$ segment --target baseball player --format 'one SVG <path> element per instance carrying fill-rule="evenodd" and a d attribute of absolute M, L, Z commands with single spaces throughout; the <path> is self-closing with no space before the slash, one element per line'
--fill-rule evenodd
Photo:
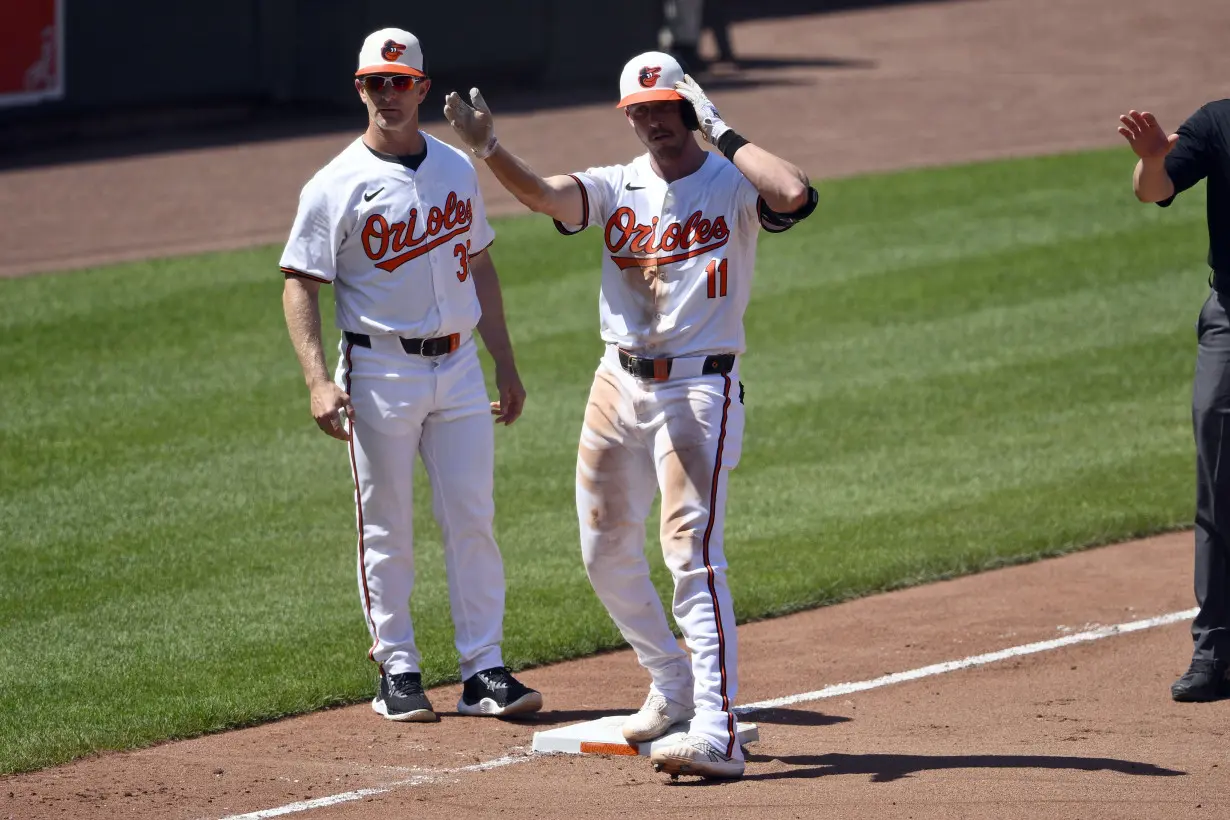
<path fill-rule="evenodd" d="M 434 514 L 442 529 L 452 615 L 464 689 L 457 711 L 469 715 L 516 715 L 541 709 L 542 696 L 518 682 L 503 665 L 501 653 L 504 586 L 502 560 L 492 532 L 494 436 L 492 420 L 511 425 L 520 415 L 525 397 L 506 327 L 497 272 L 487 251 L 494 238 L 469 156 L 419 131 L 418 110 L 430 87 L 418 39 L 404 29 L 384 29 L 367 36 L 360 51 L 354 86 L 369 112 L 369 127 L 306 184 L 282 259 L 285 319 L 310 392 L 312 414 L 323 432 L 348 442 L 358 524 L 358 579 L 365 619 L 373 640 L 368 656 L 379 664 L 380 682 L 373 709 L 390 720 L 428 722 L 438 719 L 421 685 L 420 660 L 408 604 L 413 589 L 412 482 L 415 453 L 422 457 L 432 487 Z M 335 285 L 336 321 L 342 332 L 335 380 L 328 379 L 322 347 L 318 295 L 321 284 Z M 473 332 L 476 327 L 494 361 L 499 400 L 489 405 Z"/>
<path fill-rule="evenodd" d="M 583 559 L 592 585 L 653 680 L 644 706 L 623 725 L 624 738 L 634 742 L 655 739 L 678 721 L 690 721 L 684 738 L 652 753 L 654 767 L 672 774 L 691 773 L 707 777 L 740 777 L 745 769 L 732 708 L 738 688 L 735 618 L 726 576 L 723 529 L 728 476 L 739 460 L 744 420 L 738 356 L 744 352 L 743 315 L 749 300 L 758 230 L 784 231 L 815 210 L 816 193 L 801 170 L 742 138 L 724 122 L 703 91 L 668 54 L 652 51 L 631 59 L 621 72 L 619 108 L 647 152 L 629 163 L 544 179 L 496 140 L 492 116 L 477 88 L 471 91 L 471 106 L 454 93 L 447 96 L 445 114 L 463 141 L 524 205 L 554 218 L 558 229 L 568 235 L 596 225 L 603 243 L 599 308 L 605 352 L 596 371 L 582 426 L 577 463 L 577 502 Z M 644 523 L 657 490 L 662 492 L 661 546 L 674 580 L 673 613 L 691 653 L 691 662 L 674 638 L 651 580 L 644 552 Z M 705 151 L 692 134 L 694 128 L 721 153 Z"/>

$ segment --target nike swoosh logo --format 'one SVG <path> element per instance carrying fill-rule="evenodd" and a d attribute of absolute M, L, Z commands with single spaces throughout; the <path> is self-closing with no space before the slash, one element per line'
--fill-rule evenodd
<path fill-rule="evenodd" d="M 365 202 L 370 202 L 376 196 L 384 190 L 384 186 L 382 188 L 370 193 L 366 193 L 362 196 Z"/>
<path fill-rule="evenodd" d="M 641 190 L 645 188 L 645 186 L 634 186 L 629 182 L 625 187 L 626 190 L 631 191 L 637 190 Z"/>

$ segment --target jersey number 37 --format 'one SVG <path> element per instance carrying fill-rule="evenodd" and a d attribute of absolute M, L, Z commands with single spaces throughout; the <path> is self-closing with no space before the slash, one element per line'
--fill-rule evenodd
<path fill-rule="evenodd" d="M 453 250 L 454 256 L 459 258 L 460 270 L 455 273 L 460 282 L 465 282 L 469 274 L 469 259 L 470 241 L 468 238 L 464 244 L 456 244 Z M 723 275 L 723 284 L 725 280 Z"/>

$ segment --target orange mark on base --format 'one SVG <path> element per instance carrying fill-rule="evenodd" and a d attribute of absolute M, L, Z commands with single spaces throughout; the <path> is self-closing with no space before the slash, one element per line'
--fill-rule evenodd
<path fill-rule="evenodd" d="M 597 742 L 586 742 L 582 741 L 580 745 L 580 752 L 587 754 L 599 754 L 629 756 L 635 756 L 639 754 L 637 748 L 626 744 Z"/>

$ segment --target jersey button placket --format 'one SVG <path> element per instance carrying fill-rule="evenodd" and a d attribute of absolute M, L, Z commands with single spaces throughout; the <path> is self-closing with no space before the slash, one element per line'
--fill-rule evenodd
<path fill-rule="evenodd" d="M 658 228 L 656 240 L 661 243 L 665 228 L 674 218 L 675 193 L 668 184 L 662 196 L 661 204 L 658 210 Z M 659 338 L 661 331 L 660 324 L 664 316 L 665 288 L 655 302 L 655 311 L 653 315 L 654 325 L 652 329 L 652 338 Z M 664 285 L 669 277 L 678 278 L 674 269 L 668 269 L 668 266 L 660 266 L 658 270 L 660 286 Z M 664 256 L 669 255 L 674 251 L 667 251 L 659 246 L 658 254 Z"/>
<path fill-rule="evenodd" d="M 426 277 L 430 283 L 432 304 L 435 312 L 435 327 L 440 328 L 444 327 L 447 308 L 447 281 L 444 277 L 452 275 L 452 269 L 443 263 L 439 247 L 427 252 L 421 257 L 426 263 Z M 415 176 L 411 175 L 409 182 L 416 188 L 419 205 L 418 235 L 423 237 L 424 243 L 430 242 L 432 238 L 426 236 L 426 227 L 433 202 L 431 186 L 425 184 L 421 185 Z M 431 359 L 434 371 L 439 365 L 439 359 Z"/>

